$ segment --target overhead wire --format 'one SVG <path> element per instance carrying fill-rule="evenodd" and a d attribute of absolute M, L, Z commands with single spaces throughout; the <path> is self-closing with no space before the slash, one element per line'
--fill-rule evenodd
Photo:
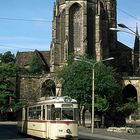
<path fill-rule="evenodd" d="M 36 22 L 52 22 L 44 19 L 31 19 L 17 18 L 12 18 L 4 17 L 0 17 L 0 20 L 10 20 L 23 21 Z"/>
<path fill-rule="evenodd" d="M 0 44 L 0 47 L 12 48 L 10 47 L 15 48 L 17 48 L 29 50 L 36 50 L 34 49 L 27 48 L 23 48 L 16 46 L 7 45 L 3 44 Z"/>
<path fill-rule="evenodd" d="M 30 19 L 16 18 L 10 18 L 4 17 L 0 17 L 0 20 L 12 20 L 10 21 L 14 20 L 19 21 L 32 22 L 52 22 L 44 19 Z M 0 47 L 13 48 L 17 48 L 27 50 L 36 50 L 34 49 L 25 48 L 14 46 L 2 44 L 0 44 Z"/>
<path fill-rule="evenodd" d="M 14 18 L 4 17 L 0 17 L 0 20 L 12 20 L 21 21 L 34 22 L 53 22 L 45 19 L 30 19 L 18 18 Z M 139 19 L 136 17 L 123 10 L 119 8 L 116 8 L 119 10 L 123 13 L 138 21 L 140 21 L 140 19 Z"/>
<path fill-rule="evenodd" d="M 124 10 L 123 10 L 119 8 L 117 8 L 118 10 L 130 17 L 138 21 L 140 21 L 140 19 L 135 16 L 130 14 Z M 137 28 L 135 27 L 129 27 L 132 28 Z"/>
<path fill-rule="evenodd" d="M 123 10 L 119 8 L 116 8 L 119 10 L 132 18 L 138 21 L 140 21 L 140 19 L 139 19 L 136 17 Z"/>
<path fill-rule="evenodd" d="M 30 19 L 18 18 L 14 18 L 4 17 L 0 17 L 0 20 L 8 20 L 13 21 L 11 20 L 15 21 L 19 21 L 32 22 L 53 22 L 45 19 Z M 123 10 L 119 8 L 117 8 L 118 10 L 125 14 L 138 21 L 140 21 L 140 19 L 139 19 L 136 17 L 130 14 L 124 10 Z M 6 45 L 0 44 L 0 46 L 9 47 L 11 47 L 18 48 L 18 47 Z M 35 50 L 33 49 L 23 48 L 19 47 L 21 49 L 22 49 Z M 130 28 L 134 28 L 136 27 L 132 27 Z"/>

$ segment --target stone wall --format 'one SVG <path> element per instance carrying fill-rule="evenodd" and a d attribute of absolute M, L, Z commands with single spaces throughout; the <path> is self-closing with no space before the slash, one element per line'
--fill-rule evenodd
<path fill-rule="evenodd" d="M 124 89 L 127 85 L 131 85 L 134 86 L 135 90 L 136 88 L 137 98 L 138 102 L 140 103 L 140 77 L 123 77 L 123 79 L 122 84 Z M 133 95 L 133 90 L 132 93 Z"/>
<path fill-rule="evenodd" d="M 57 95 L 61 95 L 61 84 L 57 81 L 54 79 L 54 75 L 53 73 L 51 74 L 47 74 L 32 76 L 34 75 L 23 75 L 17 78 L 17 84 L 18 82 L 17 89 L 17 93 L 19 96 L 19 97 L 21 100 L 34 101 L 41 97 L 41 96 L 43 85 L 46 81 L 50 80 L 54 82 L 56 90 L 55 91 L 54 95 L 59 94 Z"/>

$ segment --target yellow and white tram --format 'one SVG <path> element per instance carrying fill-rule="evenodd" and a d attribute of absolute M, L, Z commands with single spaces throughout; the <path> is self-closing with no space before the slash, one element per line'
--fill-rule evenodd
<path fill-rule="evenodd" d="M 40 101 L 35 104 L 22 109 L 23 110 L 19 112 L 18 122 L 17 127 L 18 125 L 18 132 L 23 133 L 34 136 L 46 139 L 59 139 L 63 138 L 74 139 L 78 139 L 78 128 L 77 124 L 78 120 L 78 108 L 77 101 L 66 96 L 61 97 L 57 96 L 55 97 L 49 97 L 46 99 L 42 101 Z"/>

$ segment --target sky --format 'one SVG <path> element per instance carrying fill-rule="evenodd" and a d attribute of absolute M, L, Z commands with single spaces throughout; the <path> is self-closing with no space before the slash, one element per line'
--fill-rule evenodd
<path fill-rule="evenodd" d="M 0 53 L 3 53 L 7 51 L 11 51 L 12 53 L 16 54 L 17 51 L 34 51 L 35 49 L 42 50 L 49 50 L 51 41 L 51 36 L 52 36 L 51 32 L 52 26 L 52 19 L 54 0 L 0 0 Z"/>
<path fill-rule="evenodd" d="M 35 49 L 42 50 L 46 50 L 44 51 L 50 50 L 50 46 L 52 34 L 52 20 L 54 1 L 56 0 L 0 0 L 0 53 L 3 53 L 7 51 L 11 51 L 12 53 L 16 55 L 17 51 L 34 51 Z M 136 29 L 136 22 L 140 31 L 140 0 L 117 0 L 117 23 L 122 23 L 129 27 L 130 28 L 135 31 Z M 123 32 L 118 32 L 118 40 L 132 48 L 134 44 L 134 37 L 136 36 Z"/>
<path fill-rule="evenodd" d="M 119 23 L 124 24 L 129 28 L 135 32 L 136 32 L 136 24 L 137 24 L 139 32 L 139 36 L 140 34 L 140 0 L 117 0 L 117 23 L 119 24 L 121 24 Z M 119 32 L 117 33 L 118 35 L 118 40 L 125 44 L 131 48 L 135 47 L 134 46 L 135 35 L 134 35 L 127 33 L 123 32 Z M 123 28 L 116 27 L 119 28 L 117 29 L 124 30 Z M 129 32 L 129 30 L 125 30 Z"/>

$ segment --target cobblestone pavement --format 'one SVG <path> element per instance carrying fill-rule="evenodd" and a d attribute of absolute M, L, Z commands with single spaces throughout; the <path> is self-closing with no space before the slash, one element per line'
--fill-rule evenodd
<path fill-rule="evenodd" d="M 92 135 L 91 128 L 87 128 L 80 126 L 79 127 L 79 134 L 81 135 L 85 135 L 89 136 L 87 135 L 99 137 L 101 138 L 101 137 L 107 140 L 116 140 L 114 139 L 119 140 L 140 140 L 140 120 L 136 125 L 136 133 L 134 134 L 127 133 L 121 132 L 122 133 L 116 132 L 110 132 L 106 130 L 108 129 L 104 128 L 105 129 L 101 128 L 94 128 L 94 132 Z"/>

